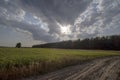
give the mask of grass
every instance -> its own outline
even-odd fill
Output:
[[[69,65],[77,64],[86,60],[87,60],[99,57],[105,56],[120,55],[120,52],[118,51],[112,51],[94,50],[77,50],[63,49],[59,49],[37,48],[0,48],[0,80],[12,80],[18,78],[34,75],[46,73],[52,71],[65,67]]]

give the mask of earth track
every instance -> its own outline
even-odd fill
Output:
[[[82,64],[81,64],[74,66],[69,67],[53,72],[48,74],[35,77],[28,78],[26,79],[21,79],[24,80],[120,80],[120,56],[112,56],[114,57],[109,57],[101,58],[89,61]]]

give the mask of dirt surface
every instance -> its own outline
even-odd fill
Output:
[[[26,79],[22,79],[25,80],[120,80],[120,56],[115,56],[113,57],[109,57],[97,59],[86,62],[78,65],[69,67],[53,72],[48,74],[35,77],[28,78]]]

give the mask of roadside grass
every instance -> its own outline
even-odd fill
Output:
[[[111,56],[120,55],[120,52],[118,51],[113,51],[95,50],[79,50],[63,49],[59,49],[41,48],[0,48],[0,80],[13,80],[15,79],[29,76],[34,75],[42,74],[59,69],[70,65],[81,63],[84,61],[100,57],[107,56]]]

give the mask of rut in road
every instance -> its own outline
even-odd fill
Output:
[[[120,80],[120,56],[115,56],[113,57],[109,57],[98,59],[93,60],[89,62],[74,66],[73,66],[59,70],[60,71],[53,72],[42,76],[27,78],[29,79],[22,79],[25,80]]]

